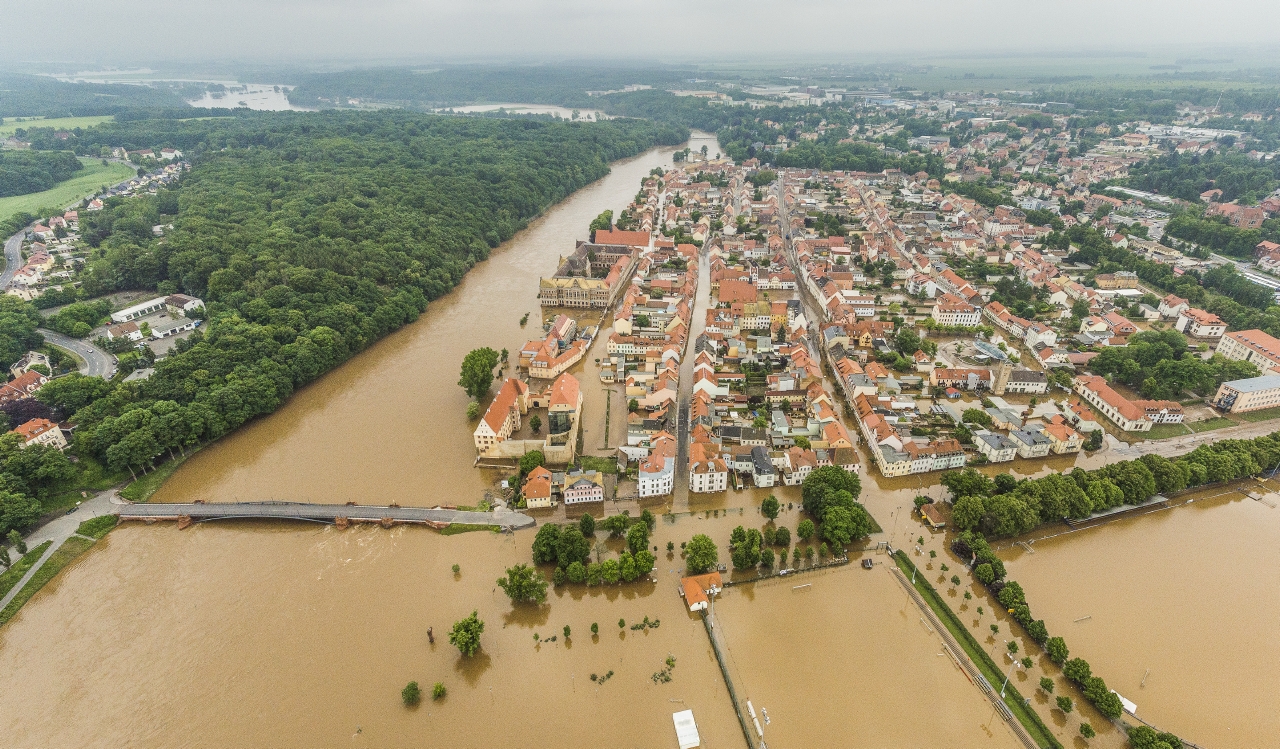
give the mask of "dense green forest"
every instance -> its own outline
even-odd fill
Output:
[[[84,167],[74,153],[67,151],[0,151],[0,197],[17,196],[47,190],[70,178]]]
[[[138,85],[67,83],[49,77],[15,74],[0,74],[0,117],[21,117],[40,116],[51,117],[109,115],[131,108],[146,107],[183,107],[186,103],[177,91]]]
[[[1169,237],[1193,243],[1219,253],[1244,258],[1252,258],[1257,244],[1264,240],[1280,242],[1280,219],[1267,219],[1259,229],[1244,229],[1231,226],[1224,216],[1203,217],[1191,211],[1172,217],[1164,231]]]
[[[1257,161],[1238,153],[1221,154],[1211,152],[1205,155],[1182,155],[1174,153],[1141,162],[1131,167],[1128,186],[1199,203],[1201,193],[1215,187],[1223,191],[1221,202],[1241,201],[1246,204],[1255,203],[1280,185],[1280,161]]]
[[[600,107],[600,101],[587,95],[586,91],[611,91],[633,84],[660,86],[676,84],[691,77],[691,71],[663,68],[557,67],[528,66],[512,67],[478,66],[450,66],[435,70],[390,68],[304,74],[289,95],[290,102],[298,106],[326,108],[345,104],[350,98],[411,107],[435,107],[483,102],[543,104],[590,108]]]
[[[88,378],[67,378],[41,399],[74,415],[77,450],[104,460],[112,470],[144,471],[159,457],[226,433],[249,419],[276,409],[292,392],[419,315],[495,247],[552,204],[607,173],[609,163],[658,144],[675,145],[688,137],[682,129],[626,119],[597,124],[443,117],[393,111],[371,113],[243,113],[235,117],[199,121],[149,120],[109,124],[83,132],[76,145],[91,154],[101,147],[175,145],[193,158],[193,169],[176,188],[151,197],[112,201],[83,228],[97,249],[86,273],[85,290],[93,295],[128,288],[189,293],[206,299],[210,322],[159,363],[150,379],[100,389]],[[161,214],[176,227],[160,240],[146,230]]]

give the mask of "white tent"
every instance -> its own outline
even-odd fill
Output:
[[[673,720],[680,749],[692,749],[700,746],[700,739],[692,709],[673,713]]]

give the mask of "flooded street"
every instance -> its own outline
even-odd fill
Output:
[[[923,623],[921,611],[887,570],[888,555],[872,555],[877,567],[867,571],[856,565],[860,555],[853,554],[854,564],[825,571],[730,588],[715,604],[716,617],[729,650],[731,668],[741,699],[750,699],[758,715],[764,708],[772,722],[764,728],[765,742],[771,746],[910,747],[1016,747],[1021,745],[990,703],[943,649],[942,640]]]
[[[1220,748],[1268,746],[1280,731],[1280,701],[1274,664],[1280,663],[1280,645],[1274,626],[1280,619],[1280,596],[1276,595],[1280,556],[1280,510],[1271,505],[1233,492],[1174,509],[1126,518],[1091,529],[1034,542],[1034,554],[1002,543],[1010,577],[1022,584],[1036,617],[1044,619],[1051,633],[1064,636],[1073,656],[1085,658],[1110,687],[1138,705],[1138,716],[1201,746]],[[1178,498],[1223,494],[1224,487]]]

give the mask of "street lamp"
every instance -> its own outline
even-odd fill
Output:
[[[1017,659],[1010,653],[1006,650],[1006,654],[1012,661],[1009,673],[1006,676],[1000,694],[1002,700],[1004,697],[1006,688],[1013,671],[1018,664]]]

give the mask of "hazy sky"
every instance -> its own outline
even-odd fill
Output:
[[[1156,51],[1167,45],[1279,45],[1280,5],[1276,0],[1220,0],[1210,3],[1175,0],[969,0],[792,0],[714,2],[704,0],[189,0],[0,0],[0,15],[9,31],[0,47],[0,62],[51,61],[106,63],[209,59],[274,62],[330,60],[412,60],[617,57],[682,59],[825,56],[845,58],[935,50],[953,52],[1143,48]]]

